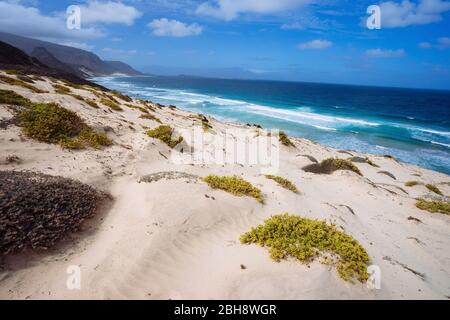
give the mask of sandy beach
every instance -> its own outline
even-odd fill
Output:
[[[126,104],[146,108],[146,103],[136,99],[130,102],[118,100],[123,111],[113,111],[103,104],[95,93],[84,89],[70,88],[72,93],[97,102],[100,108],[93,108],[73,96],[54,92],[55,79],[43,78],[32,85],[49,93],[34,93],[26,88],[0,83],[0,89],[14,91],[34,102],[56,103],[75,112],[90,126],[107,134],[114,144],[101,149],[67,150],[58,145],[39,142],[26,137],[18,126],[12,125],[0,130],[0,170],[26,170],[75,179],[111,194],[113,199],[78,232],[47,251],[32,251],[3,257],[0,269],[0,299],[370,299],[450,299],[450,216],[421,210],[416,207],[416,198],[448,200],[450,193],[450,176],[404,163],[388,157],[360,154],[353,151],[332,149],[304,139],[289,137],[295,146],[276,145],[280,163],[276,174],[293,182],[299,190],[298,194],[286,190],[264,176],[258,166],[226,163],[180,164],[172,161],[181,151],[148,136],[145,131],[160,126],[157,121],[141,117],[143,112]],[[334,267],[315,261],[305,265],[292,258],[277,263],[271,259],[265,247],[240,244],[239,237],[271,216],[285,212],[313,219],[321,219],[334,224],[360,242],[370,256],[370,263],[380,269],[380,288],[375,289],[357,281],[349,282],[340,278]],[[261,190],[264,200],[263,204],[250,197],[238,197],[220,190],[210,188],[201,178],[209,175],[240,176]],[[150,114],[182,135],[193,128],[202,129],[202,123],[195,114],[173,107],[152,104]],[[240,129],[246,133],[234,138],[244,140],[250,145],[260,136],[267,136],[268,131],[252,126],[222,122],[207,116],[208,130],[203,148],[211,150],[218,147],[207,142],[227,135],[227,130]],[[368,158],[376,167],[366,162],[355,163],[362,175],[346,170],[338,170],[331,174],[315,174],[301,169],[306,166],[330,157],[345,159],[352,157]],[[68,266],[78,266],[82,272],[80,289],[67,289]],[[0,105],[0,119],[9,119],[14,115],[7,105]],[[438,195],[426,188],[425,184],[436,185],[444,195]],[[419,181],[418,185],[406,187],[406,181]],[[14,155],[18,161],[8,161]]]

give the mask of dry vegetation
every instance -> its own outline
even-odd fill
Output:
[[[27,249],[47,249],[55,245],[57,241],[65,238],[72,232],[79,230],[83,222],[97,211],[102,202],[109,197],[105,194],[98,191],[89,186],[70,179],[29,172],[0,171],[0,256],[20,252]]]

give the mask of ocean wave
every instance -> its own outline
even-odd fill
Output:
[[[249,109],[256,113],[264,115],[269,116],[280,118],[289,121],[293,121],[298,120],[298,122],[304,124],[308,124],[305,120],[311,121],[311,120],[320,122],[325,123],[334,124],[337,126],[344,124],[353,124],[365,126],[376,126],[380,125],[379,123],[358,119],[334,116],[323,115],[315,113],[296,110],[291,110],[268,107],[259,105],[249,104]],[[331,127],[335,129],[335,127]]]

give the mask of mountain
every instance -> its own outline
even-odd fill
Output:
[[[56,68],[50,67],[38,60],[36,57],[32,57],[28,55],[23,51],[7,43],[0,41],[0,70],[15,70],[19,77],[23,75],[34,75],[52,77],[58,79],[62,79],[77,84],[85,84],[101,88],[104,90],[109,90],[73,73],[73,70],[63,70],[66,66],[55,58],[48,54],[45,49],[41,48],[42,49],[37,48],[35,52],[38,55],[42,56],[53,64],[62,68]]]
[[[82,73],[77,70],[70,65],[62,62],[60,61],[50,53],[43,47],[35,47],[31,53],[31,56],[35,58],[41,62],[42,63],[51,68],[59,70],[70,73],[77,74],[80,76],[84,76],[86,75]]]
[[[43,67],[43,65],[35,58],[29,56],[25,53],[19,49],[8,44],[0,41],[0,65],[11,65],[28,66]]]
[[[130,66],[124,63],[116,61],[104,61],[94,54],[85,50],[30,38],[14,35],[13,34],[0,32],[0,40],[18,48],[22,50],[29,55],[33,55],[33,51],[37,48],[43,48],[48,52],[46,53],[39,49],[36,54],[43,54],[47,57],[40,57],[44,60],[48,59],[49,63],[54,63],[54,57],[62,63],[69,66],[76,71],[77,75],[92,76],[105,76],[117,73],[128,75],[141,75],[142,73],[134,69]],[[50,56],[47,55],[49,52]]]

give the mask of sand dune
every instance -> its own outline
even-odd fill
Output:
[[[140,118],[141,112],[122,103],[123,112],[110,112],[104,105],[95,110],[71,96],[54,93],[50,78],[34,84],[50,93],[35,94],[26,89],[0,83],[0,89],[13,90],[34,101],[55,102],[78,113],[91,126],[105,131],[115,144],[102,150],[68,151],[56,145],[39,142],[26,138],[15,125],[0,130],[0,170],[30,170],[77,179],[110,193],[114,199],[108,208],[89,223],[81,233],[72,236],[57,247],[45,252],[32,252],[3,258],[3,267],[0,271],[0,299],[7,299],[244,299],[446,299],[450,293],[450,216],[442,214],[433,214],[415,207],[415,197],[436,197],[422,185],[407,187],[403,184],[411,179],[438,185],[444,195],[450,195],[449,176],[379,156],[367,155],[379,168],[366,163],[355,163],[364,176],[348,171],[337,171],[329,176],[304,172],[301,168],[313,162],[307,156],[320,160],[331,157],[367,156],[352,151],[348,154],[302,139],[292,139],[296,147],[279,146],[280,160],[278,175],[289,179],[299,188],[299,195],[280,187],[275,181],[266,179],[257,166],[230,164],[181,165],[173,163],[170,156],[174,151],[160,141],[146,136],[144,128],[153,128],[159,125],[156,121]],[[372,263],[381,269],[381,288],[373,290],[361,283],[350,283],[341,279],[334,268],[317,262],[306,265],[292,259],[278,263],[271,260],[266,249],[255,245],[240,245],[239,236],[271,216],[285,212],[334,222],[366,248]],[[263,191],[265,205],[249,197],[237,197],[220,190],[214,190],[202,181],[181,176],[149,182],[140,181],[147,175],[161,172],[181,172],[200,177],[211,175],[240,175]],[[156,117],[180,131],[201,125],[190,113],[178,109],[154,106]],[[223,136],[227,128],[240,128],[258,135],[266,131],[207,118],[213,129],[211,135]],[[81,267],[81,290],[67,290],[67,267],[72,265]],[[93,100],[98,99],[93,93],[80,89],[71,89],[74,93]],[[5,105],[0,105],[0,118],[9,118],[13,115]],[[21,159],[21,163],[8,163],[2,160],[8,155],[15,155]],[[396,180],[378,171],[387,171],[395,176]],[[132,104],[141,105],[141,101],[133,100]]]

